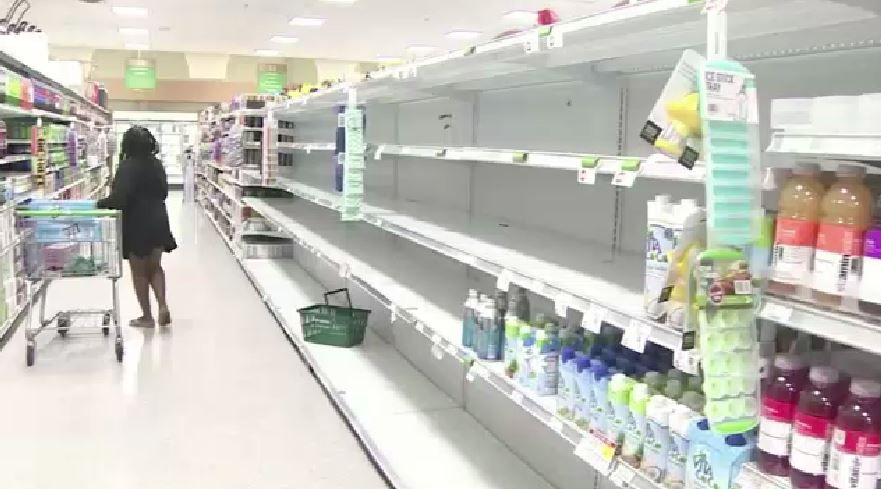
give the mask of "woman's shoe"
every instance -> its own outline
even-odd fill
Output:
[[[161,326],[165,326],[170,325],[172,321],[170,313],[167,309],[158,313],[158,324]]]
[[[129,324],[130,327],[143,328],[151,328],[155,327],[155,321],[151,318],[140,317],[136,319],[131,320]]]

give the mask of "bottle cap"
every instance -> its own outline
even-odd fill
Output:
[[[573,347],[567,347],[569,346],[562,348],[561,353],[561,363],[565,363],[570,360],[576,359],[575,350]]]
[[[798,356],[787,354],[777,354],[774,359],[774,367],[780,370],[789,371],[789,372],[799,370],[804,368],[804,362]]]
[[[709,430],[709,424],[707,419],[705,418],[704,418],[699,421],[698,420],[697,426],[700,430],[705,431]]]
[[[850,393],[856,396],[866,398],[876,398],[881,397],[881,385],[877,382],[866,379],[854,379],[851,384],[850,389]]]
[[[586,356],[576,357],[576,372],[580,373],[591,366],[591,360]]]
[[[822,385],[831,385],[837,383],[839,379],[839,374],[837,370],[831,367],[825,366],[813,366],[809,372],[809,379],[812,383]]]
[[[725,436],[725,441],[728,446],[737,447],[742,447],[747,445],[747,441],[743,434],[736,434],[732,435]]]
[[[814,175],[820,172],[820,165],[816,163],[812,162],[797,162],[792,171],[792,173],[795,175],[805,176]]]

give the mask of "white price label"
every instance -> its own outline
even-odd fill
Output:
[[[374,159],[379,161],[382,157],[385,147],[384,145],[379,145],[376,150],[374,154]]]
[[[431,346],[431,352],[434,357],[438,360],[442,359],[444,355],[444,351],[440,344],[436,343]]]
[[[579,184],[591,185],[595,184],[596,180],[597,168],[580,168],[577,172],[577,180]]]
[[[630,484],[635,477],[635,473],[629,466],[622,464],[618,464],[610,476],[610,480],[617,486],[623,488],[630,487]]]
[[[699,370],[700,358],[699,353],[695,350],[674,350],[674,366],[679,370],[692,375],[699,375]]]
[[[478,377],[488,380],[489,375],[489,371],[483,366],[475,362],[469,370],[466,375],[466,379],[470,382],[472,382]]]
[[[637,171],[619,169],[615,174],[612,181],[613,185],[622,187],[629,188],[633,186],[638,175]]]
[[[311,154],[312,150],[312,146],[310,145],[306,145],[305,147],[305,151],[307,154]]]
[[[712,12],[718,12],[724,10],[727,5],[728,0],[705,0],[704,9],[703,7],[702,13],[706,14]]]
[[[527,37],[524,42],[524,53],[533,53],[539,51],[540,47],[540,41],[541,37],[539,32],[537,30],[530,33]]]
[[[601,333],[602,324],[608,314],[608,310],[595,304],[592,304],[587,312],[584,313],[582,323],[582,327],[586,330],[596,334]]]
[[[545,287],[545,283],[537,279],[532,279],[529,289],[535,293],[540,295],[544,293]]]
[[[566,318],[568,309],[571,304],[573,299],[572,296],[565,292],[561,292],[555,299],[554,305],[555,309],[555,314],[562,318]]]
[[[460,261],[465,264],[469,266],[473,266],[475,265],[477,261],[477,257],[473,255],[469,254],[464,254],[460,257]]]
[[[548,49],[553,49],[563,47],[563,34],[561,30],[557,29],[553,29],[546,37],[546,45]]]
[[[577,445],[573,453],[580,458],[592,466],[596,471],[605,476],[609,476],[615,457],[615,447],[604,443],[598,438],[591,434],[586,434]]]
[[[631,319],[623,335],[621,343],[627,348],[639,353],[643,353],[652,329],[651,325],[636,319]]]
[[[549,427],[556,432],[561,433],[563,430],[565,423],[559,417],[555,416],[551,416],[548,422]]]
[[[497,284],[496,286],[498,290],[506,291],[509,289],[513,274],[510,270],[503,270],[499,275],[497,280]]]
[[[766,302],[762,310],[761,315],[763,318],[783,324],[788,324],[792,316],[793,312],[792,308],[784,305],[773,302]]]
[[[753,291],[752,284],[751,280],[734,280],[735,295],[751,295]]]
[[[510,396],[514,403],[519,404],[517,405],[522,405],[524,400],[524,394],[520,391],[515,389],[511,392],[511,396]]]

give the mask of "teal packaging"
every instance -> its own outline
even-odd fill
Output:
[[[594,396],[592,390],[592,375],[590,367],[591,361],[588,356],[581,354],[576,356],[574,381],[577,394],[573,404],[574,416],[575,423],[580,427],[587,428],[589,424],[589,420]]]
[[[477,311],[476,311],[478,299],[477,291],[470,288],[468,297],[464,304],[463,328],[462,341],[463,346],[467,348],[475,348],[475,336],[477,328]]]
[[[607,418],[610,412],[610,406],[608,400],[608,386],[611,375],[608,368],[605,363],[598,359],[594,359],[590,361],[590,369],[592,377],[591,387],[592,394],[589,416],[589,429],[604,434],[607,432],[608,428]]]
[[[631,392],[636,382],[622,373],[616,373],[609,382],[608,387],[608,398],[612,409],[608,425],[608,435],[609,439],[620,445],[623,441],[626,428],[630,414],[629,403]]]
[[[573,347],[565,347],[561,349],[560,366],[560,372],[557,397],[557,414],[568,419],[573,419],[575,415],[574,407],[577,396],[578,387],[575,385],[576,363],[576,353]]]
[[[727,489],[731,487],[743,463],[748,462],[756,442],[742,434],[724,435],[719,435],[712,432],[706,417],[691,423],[689,430],[690,441],[686,469],[686,489]]]
[[[667,461],[672,442],[669,427],[669,419],[675,405],[674,401],[662,395],[655,395],[650,398],[646,412],[647,424],[643,448],[642,462],[640,467],[649,479],[655,482],[660,482],[666,473]]]
[[[557,390],[559,374],[559,338],[557,330],[552,323],[548,323],[544,329],[540,329],[536,331],[536,339],[535,348],[536,352],[534,365],[536,380],[536,393],[540,396],[553,396],[557,394]]]

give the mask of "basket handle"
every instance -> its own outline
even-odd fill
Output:
[[[341,288],[335,290],[329,291],[324,294],[325,304],[329,306],[329,296],[343,292],[345,292],[346,298],[349,305],[349,309],[353,308],[348,288]]]

